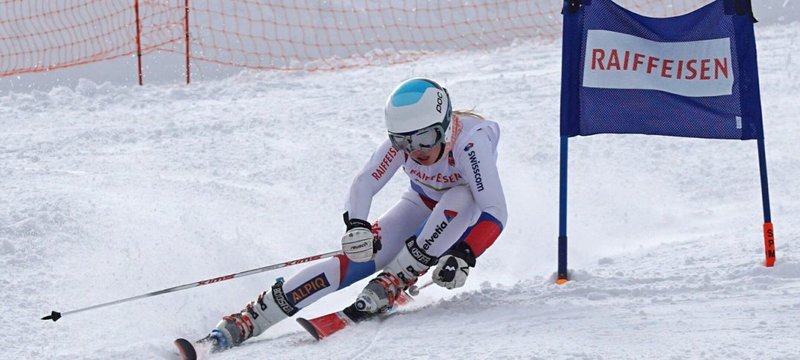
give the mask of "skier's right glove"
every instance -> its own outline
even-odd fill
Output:
[[[474,267],[476,262],[475,257],[467,244],[460,242],[439,259],[437,266],[432,275],[432,279],[435,284],[450,289],[458,288],[464,285],[468,276],[470,267]]]
[[[380,242],[376,243],[372,232],[370,223],[361,219],[350,219],[346,212],[344,218],[348,229],[342,238],[342,249],[347,258],[355,262],[366,262],[371,260],[375,252],[380,249]]]

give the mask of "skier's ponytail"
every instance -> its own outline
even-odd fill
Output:
[[[474,117],[481,120],[485,120],[485,118],[481,115],[474,111],[474,109],[467,109],[463,110],[454,110],[453,113],[458,116],[467,116]]]

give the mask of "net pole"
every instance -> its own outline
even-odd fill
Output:
[[[189,21],[189,0],[185,0],[184,28],[185,36],[185,50],[186,56],[185,54],[186,78],[186,84],[188,85],[190,82],[190,44]]]
[[[139,9],[139,0],[134,0],[135,19],[136,27],[136,49],[138,68],[138,82],[141,87],[143,84],[142,62],[141,39],[141,29]]]

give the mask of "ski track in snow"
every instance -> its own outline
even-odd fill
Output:
[[[241,347],[211,358],[436,359],[458,357],[482,359],[800,359],[800,185],[798,76],[799,26],[757,27],[770,188],[779,262],[771,270],[762,266],[761,203],[755,142],[603,135],[570,140],[570,263],[575,280],[563,286],[553,285],[558,217],[558,114],[561,64],[559,45],[523,43],[489,52],[445,54],[408,64],[325,73],[245,72],[224,80],[183,85],[123,86],[82,81],[76,87],[0,95],[0,174],[4,196],[0,198],[0,300],[6,339],[0,351],[1,359],[170,359],[173,337],[200,338],[224,315],[238,310],[280,276],[291,276],[293,268],[65,317],[56,324],[37,320],[54,309],[64,311],[335,249],[342,229],[340,213],[350,179],[383,138],[382,106],[389,91],[400,79],[427,75],[444,81],[457,108],[472,108],[501,123],[500,170],[509,205],[509,227],[471,273],[468,286],[457,291],[427,288],[412,306],[383,321],[362,324],[317,344],[290,319]],[[348,305],[365,283],[360,282],[309,307],[300,316],[315,316]],[[408,183],[399,173],[374,201],[372,218],[390,207]]]

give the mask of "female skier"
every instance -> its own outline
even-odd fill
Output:
[[[279,281],[240,312],[225,317],[204,340],[212,343],[213,349],[219,351],[238,345],[321,298],[381,270],[367,285],[354,303],[343,312],[355,322],[391,308],[398,296],[432,266],[436,266],[432,274],[432,282],[449,289],[463,286],[476,260],[499,237],[507,218],[506,204],[496,165],[499,128],[497,123],[489,121],[470,111],[452,111],[450,98],[446,89],[430,79],[414,78],[401,83],[391,93],[385,107],[385,118],[388,135],[353,181],[347,200],[344,216],[346,231],[342,239],[343,254],[308,267],[285,282]],[[371,224],[367,220],[373,197],[401,167],[410,179],[410,187],[393,207]]]

